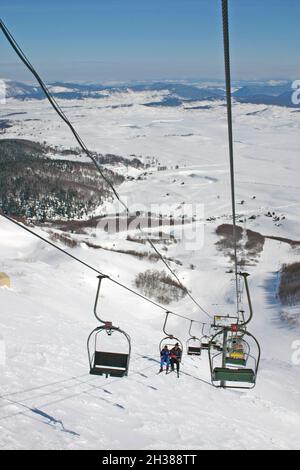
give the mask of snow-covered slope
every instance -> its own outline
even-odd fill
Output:
[[[94,274],[0,219],[0,243],[1,269],[12,277],[12,289],[0,289],[1,306],[1,331],[6,351],[6,366],[1,366],[0,423],[0,445],[2,449],[12,448],[115,449],[125,448],[162,449],[209,449],[300,448],[300,366],[292,361],[293,343],[300,339],[300,331],[280,321],[280,306],[275,298],[280,264],[300,259],[299,249],[267,238],[262,255],[250,269],[255,318],[249,329],[261,341],[262,361],[257,387],[249,392],[217,390],[211,387],[206,352],[199,358],[184,357],[181,377],[158,375],[158,349],[164,317],[161,311],[107,281],[103,281],[101,308],[105,317],[125,329],[132,338],[133,349],[129,378],[107,379],[89,376],[85,343],[88,335],[95,325],[92,311],[97,281]],[[204,224],[204,243],[187,250],[184,242],[169,247],[168,255],[182,261],[182,266],[176,266],[178,275],[205,307],[212,313],[230,314],[234,308],[233,281],[228,271],[229,261],[215,246],[217,225],[230,222],[229,184],[225,110],[221,103],[207,103],[210,109],[156,109],[143,106],[146,100],[153,101],[153,92],[140,92],[93,100],[64,102],[64,108],[91,149],[107,153],[156,157],[167,170],[150,172],[144,181],[128,181],[119,189],[131,206],[137,201],[149,207],[150,203],[175,205],[204,203],[204,219],[215,217]],[[236,148],[237,198],[245,203],[237,208],[242,220],[247,219],[247,227],[263,234],[299,240],[299,171],[298,148],[300,114],[287,109],[243,104],[234,107]],[[69,133],[56,118],[45,102],[8,100],[4,114],[25,113],[17,116],[13,126],[7,130],[5,137],[21,137],[69,147],[74,145]],[[92,249],[82,243],[71,252],[132,287],[135,276],[148,268],[163,269],[160,264],[109,251]],[[209,320],[186,298],[169,306],[180,313],[204,321]],[[188,337],[188,322],[172,317],[170,327],[185,342]],[[273,211],[285,219],[278,223],[264,214]],[[109,240],[119,248],[128,242],[120,240]],[[100,232],[97,242],[109,243]]]

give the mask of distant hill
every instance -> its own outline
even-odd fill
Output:
[[[106,88],[99,85],[85,85],[69,83],[64,83],[56,82],[48,85],[50,91],[56,98],[65,99],[82,99],[91,97],[94,98],[102,98],[103,94],[100,93]],[[7,93],[6,91],[7,98],[14,98],[22,100],[35,99],[40,100],[46,98],[41,88],[36,85],[29,85],[21,82],[11,81],[6,81],[6,85]]]
[[[165,91],[171,97],[176,97],[179,101],[192,100],[197,101],[207,99],[216,99],[224,97],[224,91],[218,88],[200,88],[196,86],[167,82],[161,82],[145,84],[126,85],[116,86],[106,86],[99,84],[81,84],[73,83],[56,82],[48,84],[48,88],[56,98],[65,99],[78,99],[93,98],[100,99],[107,95],[107,93],[126,92],[130,90],[138,92],[147,91]],[[44,95],[42,91],[38,86],[30,85],[19,82],[6,81],[7,91],[7,97],[23,100],[30,99],[44,99]]]
[[[233,94],[234,98],[238,101],[242,103],[247,103],[260,104],[281,106],[288,107],[296,108],[300,108],[300,105],[296,105],[292,103],[292,97],[293,91],[291,82],[286,82],[288,83],[277,85],[252,85],[245,86],[241,88]]]
[[[99,84],[88,84],[57,82],[48,84],[49,89],[55,98],[65,100],[74,99],[83,100],[88,98],[101,99],[110,94],[132,91],[137,92],[149,91],[156,92],[164,92],[163,99],[144,104],[147,106],[154,107],[162,106],[167,107],[181,106],[191,102],[195,102],[221,100],[225,100],[225,90],[220,86],[209,86],[193,85],[174,82],[159,82],[108,86]],[[287,82],[276,84],[271,84],[267,83],[253,83],[241,84],[233,94],[235,100],[242,103],[247,103],[271,105],[300,108],[300,105],[294,105],[292,102],[292,82]],[[44,94],[38,86],[26,84],[14,81],[7,81],[7,97],[22,100],[35,99],[39,100],[44,98]]]
[[[284,84],[276,85],[267,85],[263,84],[257,85],[256,84],[243,86],[237,91],[233,94],[237,98],[247,98],[253,96],[259,95],[270,96],[278,96],[288,91],[292,91],[292,84],[289,82]]]

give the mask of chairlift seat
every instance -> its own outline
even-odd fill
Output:
[[[129,355],[127,354],[96,351],[94,357],[93,365],[90,370],[90,375],[103,375],[115,377],[120,377],[127,376],[128,373]]]
[[[215,368],[213,372],[213,380],[216,381],[240,382],[247,383],[256,384],[256,376],[255,372],[251,369],[240,369],[220,368]]]
[[[206,350],[210,349],[210,347],[219,351],[221,351],[223,350],[222,346],[220,346],[216,341],[210,342],[208,339],[208,342],[204,341],[204,343],[202,340],[201,348]]]
[[[200,356],[201,354],[201,347],[197,346],[190,346],[189,345],[187,354],[190,355]]]
[[[210,338],[206,337],[204,337],[201,342],[201,348],[207,350],[211,347],[210,346],[214,347],[218,344],[214,341],[212,342],[211,343]]]

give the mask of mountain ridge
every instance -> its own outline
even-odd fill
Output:
[[[65,100],[69,100],[74,99],[81,100],[89,98],[101,99],[107,96],[107,94],[150,91],[157,92],[166,92],[161,101],[155,101],[145,104],[148,106],[180,106],[188,102],[221,100],[225,100],[225,90],[219,85],[211,86],[186,84],[175,82],[164,82],[160,81],[148,83],[144,83],[112,85],[106,85],[94,83],[86,83],[64,82],[57,81],[48,84],[49,89],[55,98]],[[242,103],[262,104],[296,108],[300,107],[292,102],[292,82],[288,82],[279,84],[259,83],[261,84],[254,83],[242,84],[234,91],[232,95],[235,100]],[[44,95],[41,89],[37,85],[32,85],[17,81],[5,81],[7,98],[12,98],[22,100],[36,99],[39,100],[44,99]]]

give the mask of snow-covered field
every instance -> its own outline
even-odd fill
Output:
[[[257,264],[249,267],[255,317],[249,329],[262,343],[262,360],[257,387],[249,392],[216,390],[210,384],[208,361],[205,352],[200,359],[184,357],[181,377],[158,375],[158,345],[162,336],[163,312],[137,298],[108,281],[103,281],[101,308],[104,316],[124,328],[132,338],[133,350],[129,377],[122,379],[108,379],[93,377],[88,374],[86,338],[96,325],[92,312],[97,280],[92,273],[1,219],[0,224],[0,269],[12,277],[12,289],[0,289],[1,309],[0,343],[5,344],[6,364],[1,366],[0,417],[0,449],[193,449],[296,449],[300,447],[300,365],[293,361],[293,343],[300,340],[300,327],[293,328],[280,320],[281,307],[276,297],[279,270],[282,264],[300,260],[300,249],[268,238]],[[100,100],[64,101],[63,108],[91,150],[125,156],[156,157],[166,171],[150,171],[146,180],[127,181],[119,189],[132,208],[136,202],[150,208],[153,203],[176,206],[204,204],[204,243],[187,247],[183,241],[169,247],[168,256],[181,260],[182,266],[176,266],[176,273],[211,314],[229,314],[234,312],[234,283],[228,271],[229,261],[216,248],[217,236],[214,230],[222,223],[230,223],[230,199],[226,114],[222,102],[198,104],[212,106],[211,109],[155,108],[142,105],[160,98],[158,92],[112,94]],[[265,235],[299,240],[300,168],[298,152],[299,146],[300,113],[289,109],[237,103],[234,110],[237,193],[237,209],[241,219],[247,219],[246,227]],[[68,147],[75,147],[72,137],[45,101],[8,101],[2,111],[3,118],[14,113],[25,113],[9,117],[16,122],[2,137],[17,137]],[[82,243],[71,252],[127,285],[134,286],[135,275],[149,268],[163,269],[162,265],[123,254],[89,248]],[[210,320],[187,298],[169,307],[179,313],[205,322]],[[189,322],[173,317],[170,323],[172,330],[185,342],[188,337]],[[276,222],[265,215],[268,211],[275,212],[281,220]],[[128,242],[116,241],[118,247]]]

